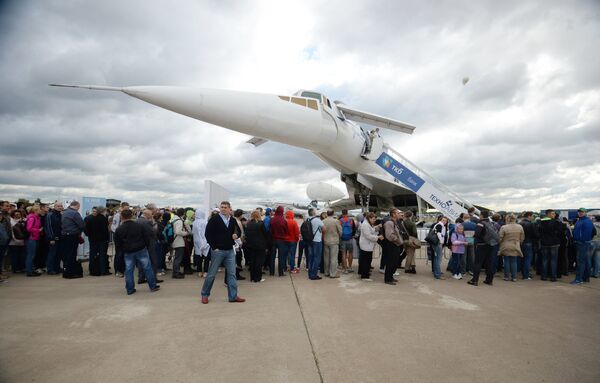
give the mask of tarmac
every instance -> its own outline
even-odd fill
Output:
[[[264,283],[239,282],[239,295],[247,299],[246,303],[228,303],[222,273],[218,274],[208,306],[200,303],[200,291],[203,280],[195,274],[178,281],[166,276],[160,292],[150,293],[147,286],[137,286],[137,294],[126,296],[123,279],[111,276],[66,280],[57,275],[29,278],[15,274],[0,286],[0,382],[7,382],[316,382],[595,382],[600,381],[600,280],[577,286],[568,285],[571,276],[552,284],[541,280],[505,282],[499,272],[493,286],[469,286],[464,280],[433,280],[429,266],[422,259],[417,262],[417,275],[401,273],[397,286],[385,285],[381,274],[375,268],[372,282],[361,281],[356,274],[344,274],[338,279],[308,280],[306,271],[282,277],[267,277]]]

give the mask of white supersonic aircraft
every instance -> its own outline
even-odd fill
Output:
[[[376,131],[367,131],[359,123],[366,124],[411,135],[415,128],[409,124],[352,108],[338,101],[333,102],[323,94],[313,91],[301,90],[290,96],[225,90],[162,86],[111,87],[107,86],[50,84],[56,86],[97,90],[118,91],[163,108],[212,124],[252,136],[248,143],[258,146],[270,140],[309,150],[327,164],[340,172],[342,181],[347,185],[349,198],[338,202],[331,207],[352,209],[358,207],[385,210],[393,207],[427,209],[427,203],[454,219],[470,204],[449,190],[385,143]]]

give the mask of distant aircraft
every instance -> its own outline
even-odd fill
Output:
[[[335,203],[331,207],[352,209],[358,206],[364,209],[417,208],[423,212],[427,207],[417,195],[435,208],[446,206],[451,209],[451,219],[457,217],[469,203],[450,191],[386,144],[376,130],[368,131],[357,123],[361,123],[412,135],[415,127],[406,123],[359,110],[348,106],[339,101],[332,102],[327,96],[315,91],[301,90],[292,95],[263,94],[228,90],[159,86],[110,87],[106,86],[49,84],[55,86],[114,91],[119,91],[157,106],[209,123],[252,136],[248,143],[258,146],[270,140],[309,150],[327,164],[340,172],[342,181],[346,184],[349,198]],[[410,185],[415,178],[422,183]],[[411,175],[407,182],[406,174]]]

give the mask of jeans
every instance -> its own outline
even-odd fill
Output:
[[[589,251],[590,255],[589,256],[592,263],[591,272],[591,276],[596,278],[599,276],[600,268],[600,241],[593,241],[590,243],[590,247]]]
[[[462,260],[464,256],[464,254],[458,253],[452,253],[450,264],[453,275],[457,275],[461,274],[462,264]]]
[[[37,249],[38,244],[38,240],[27,239],[26,244],[26,265],[25,263],[27,273],[33,273],[33,264],[35,257]]]
[[[126,290],[128,293],[132,293],[135,287],[134,280],[134,269],[137,262],[140,265],[144,271],[148,286],[152,289],[156,287],[156,282],[152,268],[150,263],[150,259],[146,247],[145,249],[130,253],[124,253],[125,269],[125,280]]]
[[[49,243],[49,245],[46,268],[48,273],[58,273],[60,264],[60,260],[58,259],[59,241],[55,241],[54,245]]]
[[[335,277],[337,276],[338,254],[339,252],[339,244],[334,244],[330,245],[324,244],[324,270],[326,276]]]
[[[288,247],[286,242],[282,240],[274,240],[274,247],[276,248],[278,256],[278,275],[280,276],[284,275],[284,273],[286,266],[286,260],[288,251]],[[272,275],[274,274],[275,264],[275,252],[273,251],[271,255],[271,261],[270,259],[271,264],[270,269]]]
[[[522,271],[523,279],[528,279],[530,276],[530,269],[533,256],[533,243],[531,242],[523,242],[521,245],[522,252],[524,256],[523,259],[523,264]]]
[[[295,269],[295,258],[296,252],[297,242],[287,242],[288,251],[287,256],[288,263],[290,271]]]
[[[542,249],[542,268],[541,273],[542,279],[547,279],[548,263],[549,261],[551,270],[550,275],[551,279],[556,279],[557,273],[557,268],[558,252],[559,246],[542,246],[541,251]]]
[[[229,301],[233,301],[237,296],[236,264],[235,261],[235,251],[232,249],[228,250],[211,250],[211,262],[209,267],[208,274],[204,282],[201,292],[201,296],[206,297],[210,296],[210,294],[218,269],[222,263],[225,265],[226,271],[228,295]]]
[[[317,242],[313,241],[310,246],[310,250],[308,253],[309,267],[309,271],[308,273],[309,279],[316,279],[318,275],[318,271],[321,263],[321,256],[323,247],[322,246],[322,242]]]
[[[443,256],[443,248],[441,244],[440,244],[434,247],[435,254],[433,262],[433,273],[435,278],[438,279],[442,276],[441,268],[441,264]]]
[[[14,273],[23,271],[25,267],[25,246],[10,245],[8,249],[8,253],[10,254],[11,264],[11,271]]]
[[[581,282],[586,281],[589,277],[590,271],[589,262],[590,264],[590,259],[588,254],[591,242],[579,242],[575,242],[577,253],[577,262],[576,275],[575,280]]]
[[[518,257],[516,256],[504,256],[504,277],[508,279],[510,273],[510,279],[516,279],[517,275],[517,265]]]

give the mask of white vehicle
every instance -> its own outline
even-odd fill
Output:
[[[320,92],[301,90],[290,96],[212,89],[160,86],[110,87],[106,86],[50,84],[56,86],[83,88],[97,90],[119,91],[157,106],[212,124],[252,136],[248,143],[258,146],[270,140],[306,149],[340,172],[342,181],[347,185],[349,198],[332,204],[334,208],[352,208],[356,207],[386,209],[396,206],[402,208],[414,208],[418,206],[420,211],[426,208],[417,195],[435,208],[440,204],[451,209],[450,216],[460,214],[468,203],[448,190],[397,152],[390,148],[376,132],[371,133],[357,123],[363,123],[412,135],[415,127],[403,122],[354,109],[338,101],[333,102]],[[411,185],[414,179],[421,182]]]

